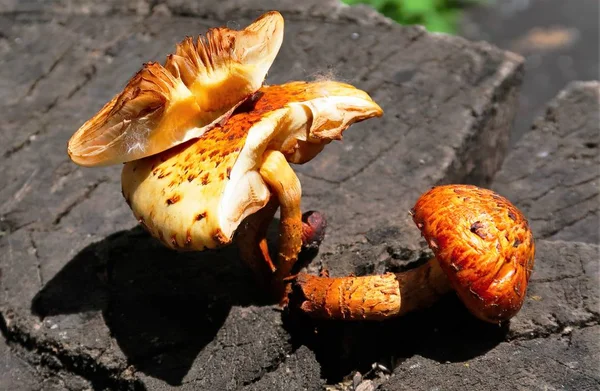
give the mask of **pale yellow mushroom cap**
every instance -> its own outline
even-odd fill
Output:
[[[153,155],[200,136],[218,122],[226,119],[237,106],[261,87],[267,72],[279,51],[283,38],[283,18],[277,11],[264,14],[241,32],[223,27],[210,29],[204,37],[200,36],[195,43],[192,38],[187,38],[177,45],[176,54],[169,55],[164,66],[157,63],[148,63],[132,78],[121,93],[116,96],[74,134],[68,142],[68,154],[75,163],[85,166],[97,166],[121,163]]]

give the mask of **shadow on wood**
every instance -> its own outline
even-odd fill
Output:
[[[234,306],[270,305],[260,287],[255,284],[250,271],[239,261],[235,245],[216,251],[195,252],[177,252],[166,248],[138,226],[132,230],[119,232],[87,247],[74,257],[32,300],[32,312],[41,317],[101,310],[108,328],[128,360],[137,370],[173,385],[180,385],[199,353],[213,340]],[[307,318],[293,309],[284,312],[283,326],[289,334],[294,348],[305,345],[314,351],[321,366],[321,375],[330,383],[339,381],[354,370],[366,373],[375,361],[391,369],[405,359],[414,355],[421,355],[440,362],[461,361],[483,354],[505,339],[506,328],[481,322],[470,315],[452,294],[432,308],[406,317],[378,323],[360,322],[353,323],[316,321]],[[316,253],[312,252],[302,260],[304,264]]]
[[[74,257],[32,300],[32,311],[40,317],[101,310],[106,323],[129,362],[137,369],[151,376],[159,378],[173,385],[180,384],[200,351],[213,339],[228,315],[232,305],[244,306],[267,303],[258,287],[254,284],[251,274],[238,259],[236,246],[216,251],[194,252],[176,252],[166,248],[138,226],[132,230],[119,232],[87,247]]]
[[[344,377],[356,370],[364,374],[371,371],[374,363],[380,364],[391,371],[404,360],[415,355],[419,355],[441,363],[465,361],[484,354],[506,339],[507,325],[494,325],[482,322],[470,315],[457,298],[451,294],[429,309],[402,317],[381,322],[364,322],[316,321],[296,312],[288,312],[284,318],[284,325],[292,337],[294,347],[305,345],[315,352],[317,359],[321,364],[321,374],[330,384],[342,381]]]

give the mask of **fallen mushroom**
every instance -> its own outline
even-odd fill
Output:
[[[240,106],[228,120],[193,140],[156,155],[125,163],[122,174],[123,194],[136,217],[150,233],[172,249],[201,250],[230,244],[237,229],[237,239],[243,258],[258,274],[271,281],[274,291],[280,299],[284,298],[284,279],[288,277],[302,245],[303,228],[300,209],[301,185],[289,163],[303,163],[313,158],[332,140],[340,139],[343,131],[355,122],[382,115],[382,110],[365,92],[347,84],[330,81],[298,82],[262,87],[254,97]],[[277,262],[273,263],[269,257],[265,234],[267,225],[272,219],[277,207],[281,207],[279,248]],[[243,227],[239,225],[249,216]]]
[[[168,56],[164,67],[157,63],[147,63],[129,82],[121,93],[117,95],[71,137],[68,144],[68,154],[75,163],[85,166],[96,166],[114,164],[135,160],[161,152],[191,139],[199,137],[220,121],[227,119],[234,109],[262,86],[266,74],[277,54],[283,39],[283,18],[277,11],[265,13],[242,31],[236,31],[223,27],[210,29],[205,37],[199,36],[196,43],[190,36],[178,44],[175,53]]]
[[[436,256],[423,265],[402,273],[357,277],[328,278],[302,274],[298,276],[295,288],[300,296],[300,308],[311,316],[323,318],[355,320],[380,320],[402,315],[431,305],[450,290],[454,289],[469,311],[478,318],[487,322],[496,323],[508,320],[520,310],[525,296],[528,282],[534,263],[535,245],[527,221],[520,211],[506,199],[489,190],[467,185],[448,185],[433,188],[420,197],[411,212],[413,220]]]

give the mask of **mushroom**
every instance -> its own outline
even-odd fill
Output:
[[[262,86],[266,74],[277,54],[283,39],[283,18],[277,11],[264,14],[243,30],[237,31],[223,27],[210,29],[205,37],[199,36],[196,43],[190,36],[178,44],[175,53],[168,56],[164,66],[157,63],[148,63],[128,82],[123,91],[109,102],[71,137],[68,144],[68,154],[75,163],[85,166],[96,166],[114,164],[135,160],[161,152],[191,139],[199,137],[218,123],[227,119],[234,109]]]
[[[130,80],[125,89],[74,134],[68,144],[69,157],[77,164],[91,166],[125,163],[122,174],[123,195],[141,224],[153,235],[171,248],[183,250],[202,250],[230,244],[236,231],[242,257],[261,277],[268,279],[279,298],[283,298],[284,279],[288,276],[303,244],[314,247],[323,237],[325,221],[319,213],[302,216],[300,210],[301,185],[289,163],[303,163],[313,158],[331,141],[342,137],[342,132],[354,122],[381,115],[383,110],[365,93],[348,84],[326,81],[310,83],[296,82],[261,88],[264,78],[280,47],[283,36],[283,20],[279,12],[273,11],[263,15],[241,32],[222,27],[209,30],[206,37],[199,37],[196,43],[189,37],[177,46],[176,53],[168,57],[164,66],[150,62]],[[278,208],[281,208],[279,251],[276,264],[270,259],[266,239],[266,229]]]
[[[350,85],[333,81],[293,82],[281,85],[264,86],[256,94],[237,109],[227,121],[218,124],[197,138],[158,154],[126,163],[122,172],[122,192],[137,219],[156,237],[169,247],[181,250],[200,250],[219,247],[231,243],[235,233],[242,257],[263,280],[269,281],[278,299],[284,299],[284,279],[288,277],[302,245],[302,237],[307,233],[303,227],[300,204],[301,198],[301,184],[289,163],[303,163],[313,158],[332,140],[341,139],[343,131],[355,122],[382,115],[382,110],[366,93]],[[277,262],[270,260],[265,234],[266,228],[280,206],[280,236]]]
[[[309,315],[322,318],[356,320],[381,320],[401,315],[430,306],[443,295],[453,289],[471,313],[483,321],[497,323],[508,320],[518,312],[524,301],[528,282],[534,263],[534,241],[527,221],[520,211],[505,198],[489,190],[467,185],[448,185],[435,187],[421,196],[411,211],[412,217],[435,256],[423,265],[402,273],[357,277],[328,278],[302,274],[298,276],[295,289],[300,296],[300,308]]]

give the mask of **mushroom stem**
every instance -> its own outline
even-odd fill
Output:
[[[285,290],[286,286],[284,279],[288,277],[298,257],[302,244],[302,216],[300,208],[301,190],[300,181],[282,153],[278,151],[268,150],[263,154],[263,161],[259,171],[265,181],[277,196],[280,206],[280,218],[279,231],[280,237],[277,263],[273,281],[275,292],[282,300],[286,299]]]
[[[267,205],[257,212],[247,217],[237,233],[236,241],[238,244],[241,258],[254,273],[257,280],[262,285],[270,283],[272,275],[276,268],[270,257],[268,247],[266,235],[268,227],[274,216],[279,206],[278,201],[276,197],[271,197]]]
[[[349,320],[382,320],[397,316],[401,316],[409,312],[429,307],[445,294],[451,290],[449,281],[436,259],[432,258],[426,263],[416,268],[400,273],[386,273],[382,275],[331,278],[327,277],[319,277],[303,273],[298,276],[296,283],[302,297],[300,307],[305,312],[313,317],[319,318]]]

